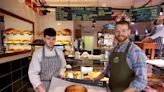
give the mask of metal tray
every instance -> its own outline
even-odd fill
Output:
[[[107,83],[105,82],[107,81],[102,81],[94,82],[91,80],[78,79],[68,78],[65,80],[72,82],[84,84],[94,86],[102,87],[106,88],[107,92],[110,92],[110,89]]]

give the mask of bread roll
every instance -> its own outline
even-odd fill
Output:
[[[65,92],[87,92],[87,91],[86,87],[85,87],[81,85],[71,85],[67,87],[66,86]]]

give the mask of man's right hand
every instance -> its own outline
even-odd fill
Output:
[[[38,92],[46,92],[43,86],[40,84],[37,88]]]
[[[100,81],[103,77],[104,79],[104,75],[102,74],[99,75],[95,78],[92,79],[93,82]]]

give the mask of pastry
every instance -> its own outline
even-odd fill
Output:
[[[87,92],[87,91],[86,87],[85,87],[81,85],[70,85],[66,87],[65,92]]]
[[[63,31],[62,29],[62,34],[67,35],[71,35],[71,30],[69,29],[64,29]]]

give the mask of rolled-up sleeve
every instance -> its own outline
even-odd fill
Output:
[[[36,89],[41,83],[41,82],[39,74],[41,69],[40,66],[40,60],[42,59],[39,59],[38,55],[35,51],[32,57],[32,59],[29,66],[28,73],[29,79],[31,83],[32,84],[34,89]]]
[[[66,70],[66,62],[63,51],[61,50],[57,50],[59,51],[59,55],[61,60],[61,64],[60,75],[63,75],[65,70]]]
[[[132,66],[132,70],[134,71],[135,75],[135,79],[130,83],[130,87],[134,88],[138,92],[142,90],[146,87],[147,83],[147,66],[146,61],[147,57],[146,56],[142,51],[138,50],[137,50],[132,54],[131,61],[133,61]]]
[[[159,37],[164,37],[163,33],[164,35],[164,26],[163,28],[158,30],[158,32],[152,35],[151,38],[154,39],[158,38]]]

